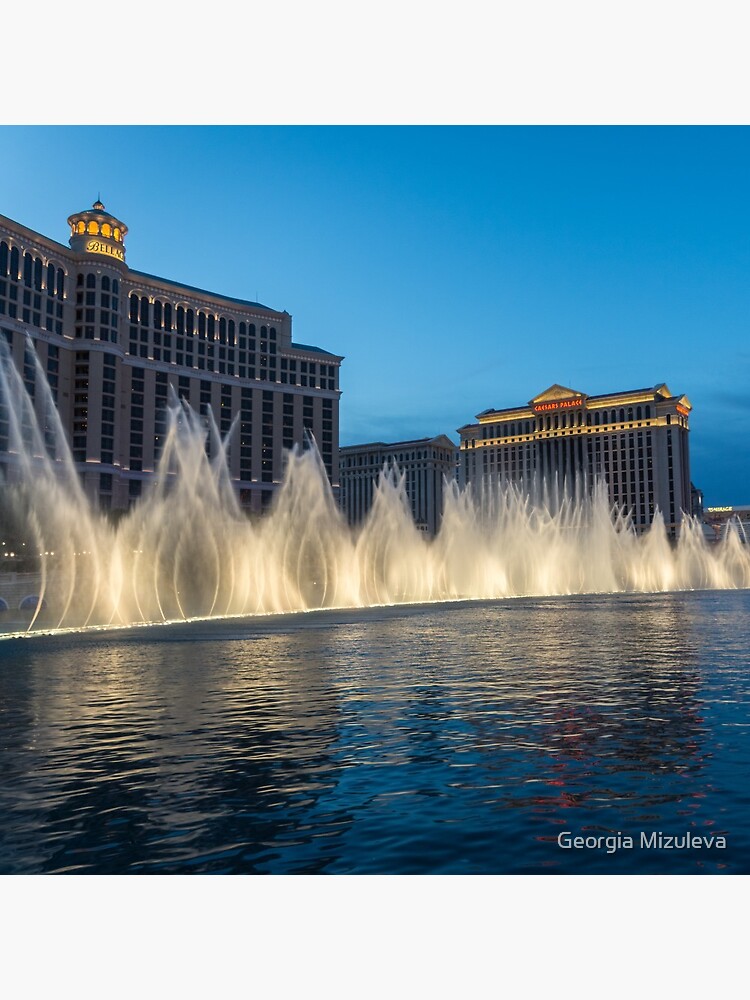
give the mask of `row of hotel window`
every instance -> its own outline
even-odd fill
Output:
[[[456,461],[453,453],[431,449],[392,454],[373,453],[361,455],[347,456],[341,463],[342,468],[358,468],[363,467],[381,469],[384,463],[393,460],[399,463],[428,460],[439,460],[452,465]]]
[[[191,336],[196,334],[202,338],[229,346],[242,346],[247,337],[255,335],[255,325],[199,310],[156,300],[152,304],[148,297],[131,293],[129,301],[129,316],[131,324]],[[261,335],[275,342],[277,338],[276,327],[261,327]]]
[[[209,371],[221,374],[321,389],[336,390],[336,365],[279,357],[277,343],[270,339],[277,331],[260,326],[260,340],[256,339],[255,324],[248,324],[247,334],[240,334],[239,346],[233,347],[176,334],[142,329],[135,326],[130,327],[129,355]]]
[[[37,365],[40,361],[44,363],[45,376],[55,405],[58,397],[59,361],[59,346],[52,344],[46,345],[46,358],[42,357],[38,360],[33,349],[25,342],[23,353],[23,363],[21,373],[25,389],[32,401],[36,399]],[[6,403],[0,399],[0,452],[8,451],[10,436],[10,414]],[[53,422],[45,420],[43,430],[44,441],[48,453],[52,458],[61,457],[56,455],[56,437]],[[32,423],[26,419],[24,414],[19,414],[22,418],[21,429],[25,444],[30,447],[34,446]],[[14,338],[14,331],[3,326],[0,331],[12,351]]]
[[[568,460],[567,447],[573,445],[571,460],[583,469],[584,461],[588,468],[598,469],[601,455],[608,469],[611,454],[613,467],[617,467],[618,457],[621,469],[630,468],[631,472],[643,472],[644,465],[650,476],[653,465],[653,443],[651,430],[644,431],[615,434],[610,437],[588,439],[584,450],[582,439],[568,439],[568,446],[562,441],[547,441],[540,444],[540,455],[555,466]],[[497,463],[498,467],[514,462],[518,458],[519,466],[534,467],[537,454],[537,447],[533,442],[505,448],[488,448],[481,451],[484,469]]]
[[[11,282],[20,282],[26,287],[40,292],[44,290],[51,296],[56,296],[61,301],[64,297],[65,273],[63,269],[50,263],[45,267],[41,258],[32,256],[28,251],[21,254],[18,247],[14,246],[10,248],[6,242],[0,241],[0,278],[9,278]]]
[[[236,346],[238,333],[242,347],[242,338],[247,336],[248,328],[254,332],[253,325],[183,306],[157,300],[151,303],[148,297],[130,293],[130,322],[141,326],[202,337],[231,346]],[[0,241],[0,280],[7,278],[9,282],[3,284],[3,294],[8,297],[8,285],[19,284],[33,291],[46,293],[62,302],[65,297],[66,272],[52,262],[45,265],[41,258]],[[98,281],[96,273],[78,274],[76,286],[79,291],[86,291],[86,305],[92,307],[100,304],[103,308],[117,312],[118,304],[96,299],[97,288],[106,296],[119,296],[119,281],[104,274]],[[276,340],[276,328],[270,327],[269,339]],[[17,302],[17,292],[12,299]]]
[[[243,340],[255,333],[254,325],[198,310],[157,300],[151,303],[147,297],[130,293],[130,323],[136,325],[191,336],[195,334],[210,341],[216,340],[228,346],[243,346]],[[0,279],[9,278],[9,284],[19,283],[31,290],[56,298],[62,302],[65,296],[65,271],[52,263],[45,266],[41,258],[32,255],[2,241],[0,245]],[[119,294],[119,280],[103,274],[98,282],[96,273],[78,274],[76,285],[78,292],[86,292],[85,305],[90,308],[99,305],[107,310],[117,312],[119,305],[116,298]],[[269,340],[275,341],[278,333],[273,326],[267,330]],[[97,302],[96,293],[98,289],[104,297]],[[9,290],[6,283],[3,287],[6,298]],[[77,302],[83,305],[83,298],[78,297]],[[112,303],[109,299],[110,293],[115,299]],[[261,336],[267,331],[261,328]],[[17,293],[12,298],[17,301]]]
[[[87,460],[89,352],[76,352],[73,436],[74,460],[82,462]],[[133,368],[131,373],[129,466],[132,471],[143,471],[145,380],[145,369]],[[102,388],[101,437],[100,462],[112,464],[114,439],[116,362],[115,355],[105,354]],[[274,408],[278,403],[278,394],[271,391],[262,391],[262,482],[274,482],[273,455],[274,444],[273,431]],[[243,388],[241,394],[239,438],[240,444],[240,479],[251,480],[252,407],[254,390]],[[155,416],[153,432],[154,458],[158,457],[167,427],[167,409],[169,378],[167,372],[155,372],[154,377]],[[323,399],[322,411],[320,451],[330,476],[332,469],[333,414],[332,401]],[[228,433],[235,414],[232,407],[232,387],[224,384],[220,391],[220,402],[217,420],[222,436]],[[295,395],[283,394],[283,448],[290,448],[294,445],[293,419]],[[302,427],[313,433],[313,397],[302,398]],[[200,405],[203,412],[212,405],[212,381],[200,381]],[[188,399],[190,394],[190,378],[180,377],[176,388],[181,398]],[[206,443],[207,453],[211,456],[212,441],[209,434]],[[231,458],[233,445],[230,441],[228,453]]]
[[[106,275],[102,275],[97,292],[97,276],[90,272],[84,277],[83,273],[78,275],[76,293],[75,332],[76,338],[97,339],[117,343],[118,339],[120,297],[119,280]],[[97,323],[97,305],[99,310]]]
[[[604,426],[617,423],[623,424],[652,419],[652,405],[640,406],[634,407],[586,411],[585,418],[583,410],[543,415],[538,416],[534,421],[530,420],[506,423],[485,424],[482,428],[482,438],[506,437],[533,433],[540,430],[553,430],[589,426]]]
[[[11,247],[3,240],[0,244],[0,314],[61,335],[63,331],[63,305],[66,273],[51,262],[45,266],[41,258],[33,256],[27,252],[21,254],[17,246]]]
[[[335,366],[301,361],[298,373],[296,359],[281,358],[277,369],[277,331],[275,327],[260,326],[260,357],[253,356],[257,346],[255,324],[214,316],[203,311],[156,301],[151,304],[146,297],[132,294],[130,298],[130,355],[246,378],[257,378],[306,387],[336,390]],[[0,314],[62,335],[65,271],[51,263],[45,269],[41,259],[2,242],[0,246]],[[116,278],[78,273],[76,284],[75,334],[77,338],[118,343],[120,281]],[[196,333],[199,339],[195,349],[193,337]],[[172,331],[177,335],[172,346]],[[42,292],[46,303],[42,309]]]
[[[587,479],[592,476],[603,476],[608,485],[611,501],[619,507],[626,506],[635,523],[643,525],[650,523],[655,513],[653,456],[651,431],[646,431],[645,446],[643,432],[638,432],[637,437],[632,433],[615,436],[610,443],[607,439],[588,441],[585,451],[579,446],[578,461],[573,463],[568,471],[572,481],[582,474]],[[521,482],[531,483],[539,474],[544,479],[552,475],[564,473],[565,469],[558,464],[564,453],[559,450],[559,443],[547,442],[542,446],[543,452],[538,455],[534,447],[528,444],[515,446],[505,449],[488,449],[482,452],[483,478],[490,483]],[[477,473],[476,455],[464,453],[464,473],[466,478],[476,479]],[[674,487],[670,457],[669,472],[671,510],[672,520],[674,513]]]
[[[147,297],[131,293],[130,298],[130,322],[144,327],[202,337],[230,346],[236,346],[239,332],[239,347],[250,330],[254,332],[253,325],[205,312],[156,300],[152,304]],[[65,271],[51,262],[45,266],[41,258],[26,252],[22,255],[17,247],[10,247],[3,240],[0,244],[0,280],[8,278],[9,282],[3,282],[2,293],[8,299],[11,286],[18,283],[29,289],[58,299],[62,302],[65,297]],[[76,281],[77,303],[83,305],[83,293],[86,292],[85,303],[88,307],[99,306],[107,311],[118,312],[119,280],[104,274],[97,281],[97,275],[91,272],[85,275],[80,273]],[[270,340],[276,340],[276,329],[272,326],[268,333]],[[11,297],[17,302],[17,292]],[[101,293],[97,300],[97,289]]]

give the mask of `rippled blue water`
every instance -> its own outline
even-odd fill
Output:
[[[750,593],[693,592],[652,595],[617,595],[381,608],[200,623],[0,641],[0,873],[745,873],[750,871]],[[640,834],[725,836],[727,848],[640,848]],[[565,831],[574,836],[632,836],[634,849],[561,849],[557,836]]]

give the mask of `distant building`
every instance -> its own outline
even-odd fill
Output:
[[[689,459],[688,421],[692,406],[685,395],[674,395],[664,383],[648,388],[590,396],[557,383],[522,406],[504,409],[487,409],[477,415],[477,422],[460,428],[459,482],[479,489],[481,485],[515,483],[529,494],[545,485],[548,492],[565,488],[573,495],[585,495],[598,476],[607,482],[611,504],[628,510],[637,529],[643,529],[652,523],[657,508],[661,511],[671,535],[677,532],[684,512],[690,515],[692,507]]]
[[[692,515],[700,520],[704,519],[704,492],[691,483],[691,511]]]
[[[703,516],[705,523],[712,528],[717,538],[721,536],[723,529],[730,520],[738,522],[748,538],[750,538],[750,505],[724,506],[704,507]]]
[[[444,488],[444,480],[451,481],[455,479],[457,450],[455,445],[445,434],[430,438],[424,438],[387,444],[380,442],[350,446],[340,448],[340,503],[351,525],[363,520],[371,507],[379,474],[384,467],[392,468],[394,464],[405,477],[405,486],[415,524],[429,534],[436,535],[442,516]]]
[[[33,397],[36,374],[25,341],[29,335],[51,388],[87,495],[103,507],[128,508],[154,473],[166,431],[165,410],[170,390],[203,414],[209,406],[222,436],[239,420],[228,451],[229,469],[242,504],[255,512],[266,508],[284,473],[284,450],[305,443],[307,430],[314,435],[334,491],[338,485],[339,368],[343,357],[317,347],[292,342],[292,316],[252,301],[238,299],[130,269],[125,263],[127,227],[97,201],[92,208],[69,216],[69,248],[0,215],[0,333],[10,345],[14,362]],[[7,426],[0,418],[0,463],[10,467]]]

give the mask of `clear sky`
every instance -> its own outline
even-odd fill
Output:
[[[135,269],[290,311],[295,340],[342,354],[341,444],[448,433],[457,442],[456,429],[485,408],[521,405],[554,382],[591,394],[660,384],[691,399],[691,476],[709,505],[750,504],[750,202],[750,131],[749,127],[412,126],[0,126],[0,213],[67,244],[66,216],[100,199],[128,225],[127,262]]]

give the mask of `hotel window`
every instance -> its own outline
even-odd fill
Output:
[[[207,408],[211,407],[212,382],[206,380],[201,380],[200,385],[200,405],[201,413],[207,413]]]
[[[143,368],[133,368],[131,372],[131,393],[130,397],[131,407],[129,466],[132,471],[141,471],[143,455],[142,445],[143,439],[143,426],[145,383]]]
[[[230,430],[232,418],[232,389],[231,385],[222,384],[220,394],[220,431],[222,438],[226,437]]]
[[[262,401],[261,474],[261,482],[273,482],[273,424],[274,402],[275,393],[271,391],[263,391]]]
[[[247,481],[252,478],[252,390],[244,388],[241,390],[240,411],[240,478]]]
[[[168,416],[168,374],[164,372],[155,372],[155,397],[154,446],[154,459],[157,460],[160,455],[164,437],[166,433]]]
[[[88,426],[88,392],[89,370],[89,354],[85,351],[78,351],[75,355],[75,368],[76,382],[74,395],[73,454],[74,460],[78,462],[85,462]]]
[[[47,265],[46,289],[49,296],[53,296],[55,289],[55,266],[51,263]]]

